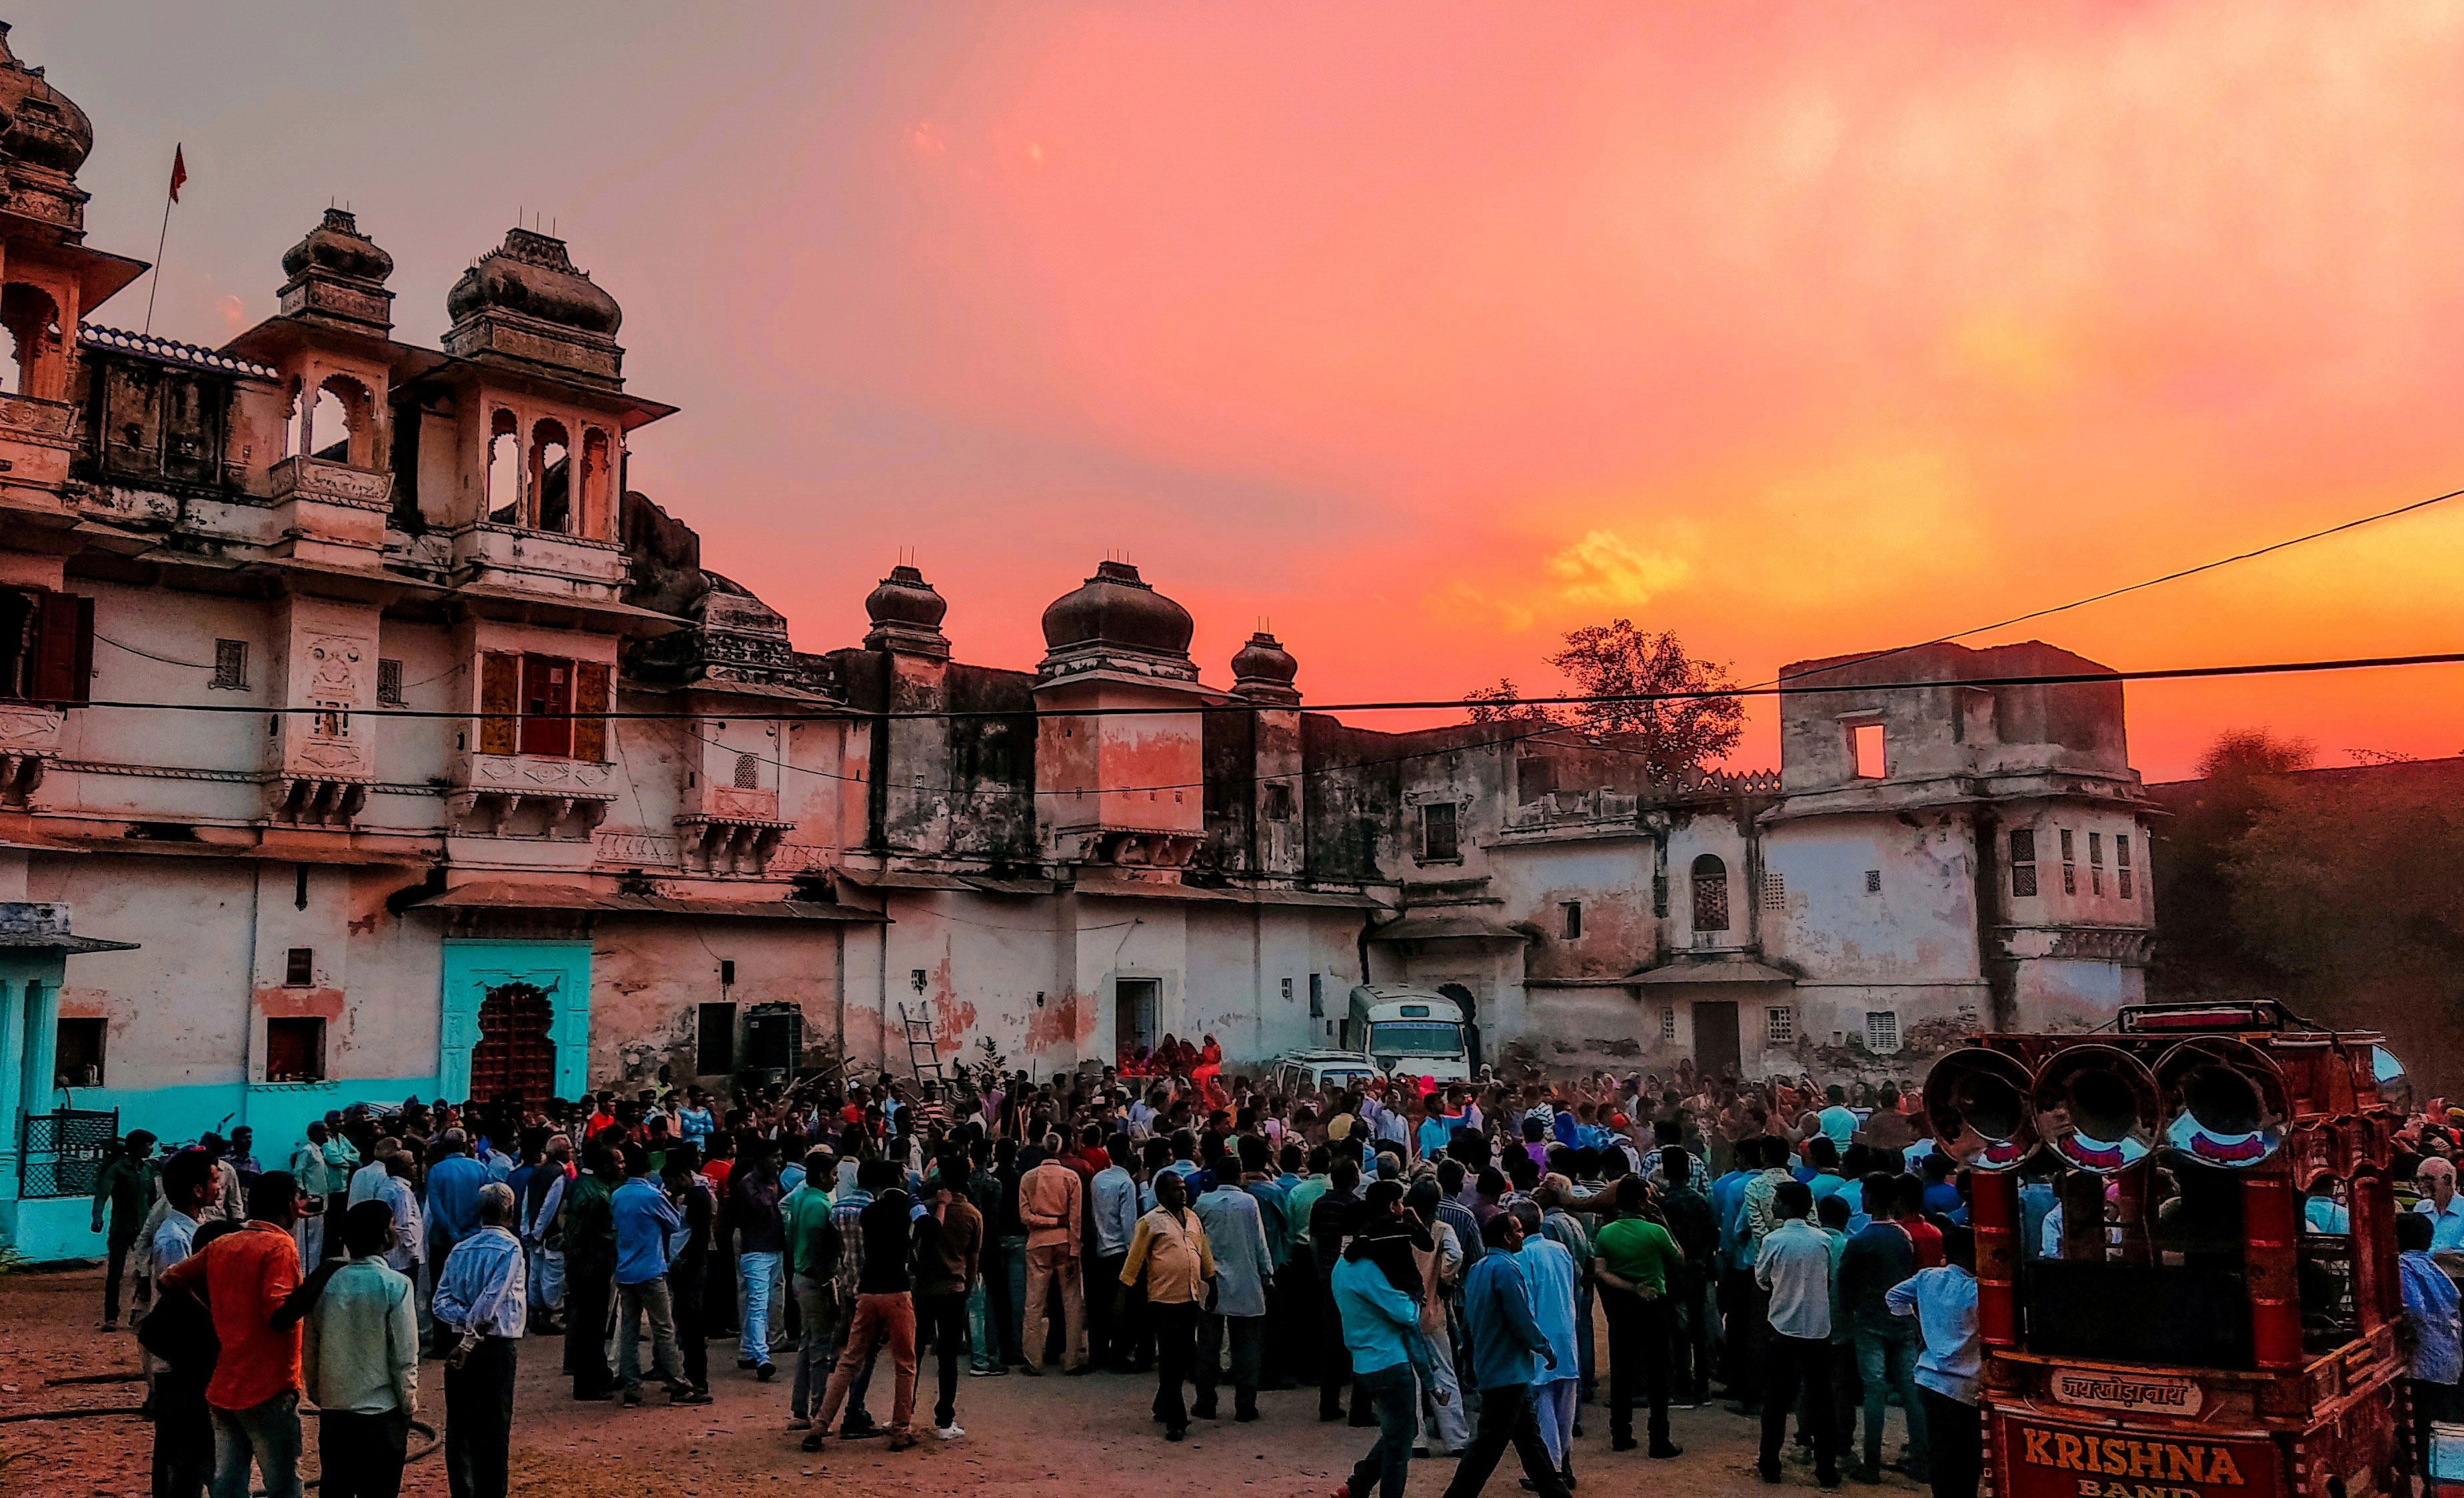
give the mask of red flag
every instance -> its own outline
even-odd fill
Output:
[[[175,144],[175,157],[169,183],[169,200],[175,203],[179,200],[180,190],[188,178],[184,157],[184,145]]]

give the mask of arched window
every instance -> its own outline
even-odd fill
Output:
[[[10,336],[7,367],[2,371],[9,393],[45,400],[64,400],[66,369],[57,304],[50,295],[33,284],[12,281],[0,290],[0,324]]]
[[[1718,856],[1705,853],[1697,857],[1691,867],[1693,930],[1697,932],[1727,932],[1730,926],[1727,876],[1724,862]]]
[[[550,417],[534,424],[528,475],[537,501],[533,508],[533,523],[538,530],[569,535],[573,529],[573,492],[570,438],[566,427]]]
[[[368,467],[373,457],[373,433],[369,424],[372,403],[367,390],[357,380],[340,374],[329,377],[319,386],[314,401],[306,405],[298,419],[302,426],[291,444],[292,452],[306,453],[319,460]]]
[[[733,782],[735,789],[757,790],[760,787],[760,759],[757,755],[746,753],[737,755],[734,765]]]
[[[520,522],[521,457],[517,420],[512,410],[497,408],[492,411],[486,471],[485,513],[490,522],[509,525]]]

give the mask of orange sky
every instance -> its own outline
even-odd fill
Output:
[[[1907,642],[2075,597],[2464,484],[2464,8],[2427,3],[2161,5],[754,7],[489,6],[193,8],[86,0],[22,14],[12,42],[96,117],[91,243],[148,254],[174,140],[193,175],[174,220],[156,331],[213,343],[272,312],[279,254],[334,197],[397,256],[398,335],[433,342],[450,280],[522,209],[553,215],[579,261],[624,303],[630,386],[686,409],[635,438],[633,482],[703,532],[706,560],[787,611],[804,650],[853,643],[865,591],[906,546],[953,602],[948,628],[963,658],[1031,667],[1040,607],[1118,550],[1194,611],[1210,680],[1262,615],[1296,652],[1312,700],[1454,694],[1502,674],[1551,689],[1542,657],[1566,628],[1626,614],[1762,680],[1783,660]],[[2122,667],[2454,650],[2464,506],[2435,511],[2022,630]],[[2152,779],[2177,776],[2219,727],[2267,723],[2345,753],[2464,751],[2464,672],[2445,670],[2131,690],[2133,760]],[[1735,758],[1775,760],[1767,715]],[[139,322],[143,282],[99,317]]]

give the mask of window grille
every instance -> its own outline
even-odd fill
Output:
[[[1793,1008],[1790,1005],[1772,1005],[1767,1011],[1767,1040],[1771,1046],[1793,1045],[1795,1035]]]
[[[247,690],[247,643],[239,640],[218,639],[215,643],[213,674],[209,684],[211,688],[226,690]]]
[[[1867,1049],[1879,1054],[1895,1052],[1900,1046],[1899,1022],[1895,1011],[1868,1011],[1865,1017],[1865,1035]]]
[[[759,756],[748,753],[736,756],[733,773],[733,784],[736,789],[754,790],[759,788],[761,760]]]
[[[403,664],[400,660],[381,658],[378,663],[377,699],[380,706],[400,707],[405,705],[403,687]]]
[[[2012,893],[2015,896],[2035,896],[2037,892],[2035,834],[2032,828],[2016,828],[2009,833],[2010,859],[2012,870]]]

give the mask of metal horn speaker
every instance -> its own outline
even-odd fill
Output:
[[[2263,1052],[2242,1041],[2227,1037],[2204,1037],[2183,1041],[2161,1057],[2154,1071],[2169,1117],[2164,1133],[2164,1144],[2193,1163],[2230,1170],[2251,1169],[2274,1156],[2282,1146],[2284,1121],[2290,1112],[2288,1090],[2280,1068]]]
[[[2076,1046],[2054,1053],[2036,1072],[2031,1095],[2039,1136],[2072,1168],[2106,1176],[2122,1173],[2147,1158],[2157,1144],[2161,1091],[2148,1068],[2127,1053],[2106,1045]]]
[[[2035,1148],[2038,1140],[2029,1106],[2031,1079],[2027,1068],[2012,1055],[1978,1047],[1968,1047],[1946,1054],[1929,1069],[1923,1093],[1924,1109],[1944,1155],[1972,1169],[1996,1173],[2015,1170]]]

